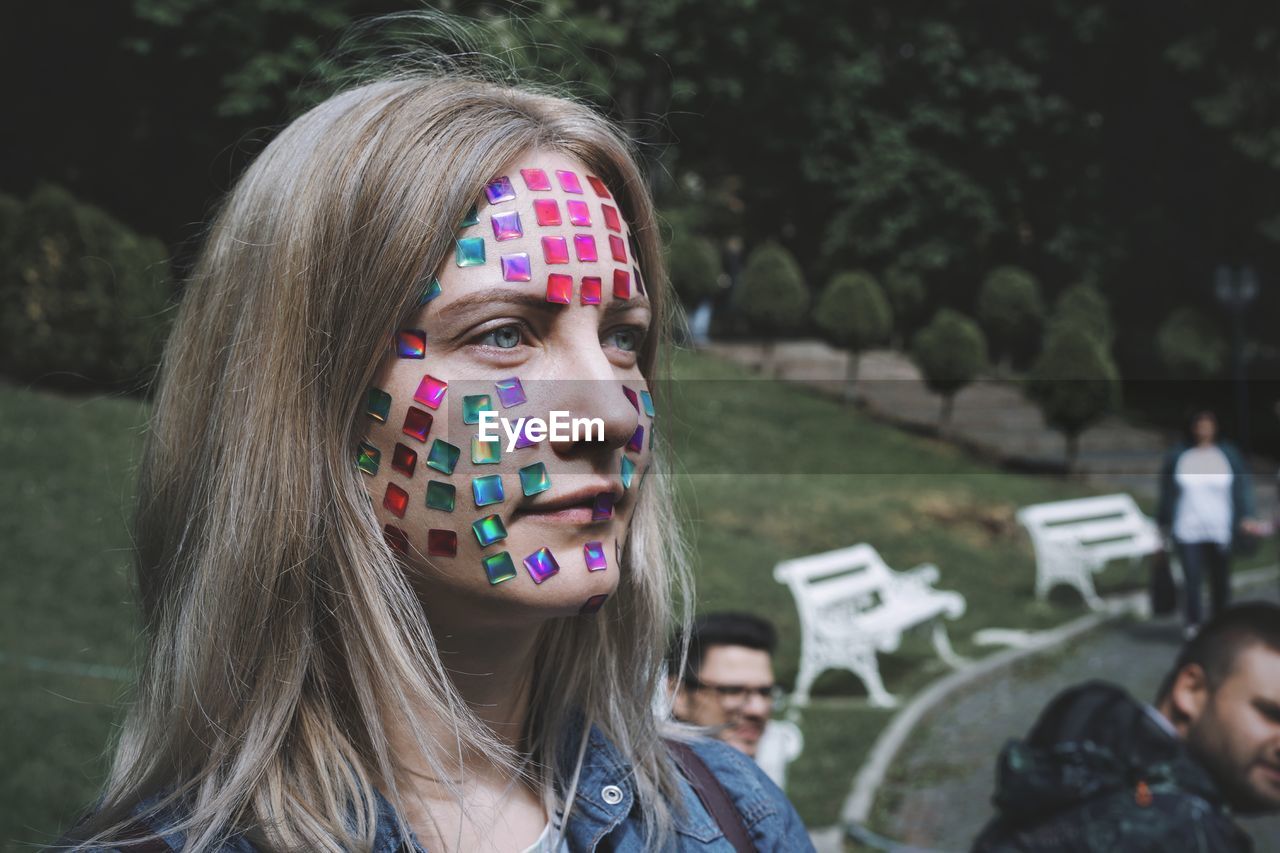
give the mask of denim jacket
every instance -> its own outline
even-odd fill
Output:
[[[622,853],[647,850],[631,778],[631,766],[594,725],[590,733],[573,807],[568,818],[565,836],[571,851],[607,850]],[[701,738],[690,745],[721,783],[737,809],[757,851],[802,851],[814,849],[804,826],[788,799],[749,757],[720,742]],[[733,848],[684,777],[680,780],[685,812],[675,814],[675,850],[713,853],[732,853]],[[394,808],[379,794],[378,824],[372,853],[427,853],[414,837],[406,839],[398,832]],[[222,853],[254,853],[257,849],[245,838],[236,838],[221,847]],[[166,832],[163,822],[150,824],[152,831],[159,831],[173,850],[180,850],[183,842],[182,834]],[[566,741],[576,744],[576,736]]]

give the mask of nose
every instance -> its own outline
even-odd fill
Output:
[[[623,446],[632,438],[639,423],[638,413],[622,390],[625,383],[637,391],[643,380],[628,382],[619,377],[620,372],[603,351],[597,338],[593,333],[589,340],[565,353],[561,367],[553,381],[550,396],[553,407],[568,412],[570,418],[599,419],[602,429],[594,425],[579,432],[576,440],[571,436],[548,440],[554,450],[560,457],[568,457],[588,451],[607,454]]]
[[[772,713],[773,699],[762,696],[758,693],[753,692],[748,694],[748,697],[743,707],[743,715],[754,718],[766,718]]]

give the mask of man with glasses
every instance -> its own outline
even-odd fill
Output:
[[[766,620],[744,613],[721,612],[704,615],[693,622],[688,644],[688,657],[683,679],[678,684],[672,679],[673,713],[678,720],[710,728],[714,735],[749,756],[755,757],[773,709],[776,690],[771,658],[776,645],[776,631]],[[680,642],[678,636],[671,645],[667,670],[674,675],[679,669]]]

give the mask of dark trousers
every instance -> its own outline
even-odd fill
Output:
[[[1210,590],[1210,619],[1228,605],[1230,594],[1230,546],[1212,542],[1180,542],[1175,543],[1184,576],[1185,616],[1187,625],[1199,625],[1203,621],[1202,602],[1202,586],[1207,574]]]

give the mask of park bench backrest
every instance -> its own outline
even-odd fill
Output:
[[[1100,564],[1114,559],[1139,557],[1155,550],[1159,544],[1158,534],[1151,520],[1143,514],[1129,494],[1115,494],[1028,506],[1017,512],[1018,519],[1027,529],[1037,545],[1070,539],[1083,547],[1093,561]]]
[[[865,602],[863,609],[877,601],[884,603],[886,593],[893,588],[893,578],[888,568],[874,548],[864,543],[826,553],[784,562],[775,567],[774,575],[777,580],[786,582],[794,594],[806,627],[820,617],[821,611],[832,605],[848,601]]]

